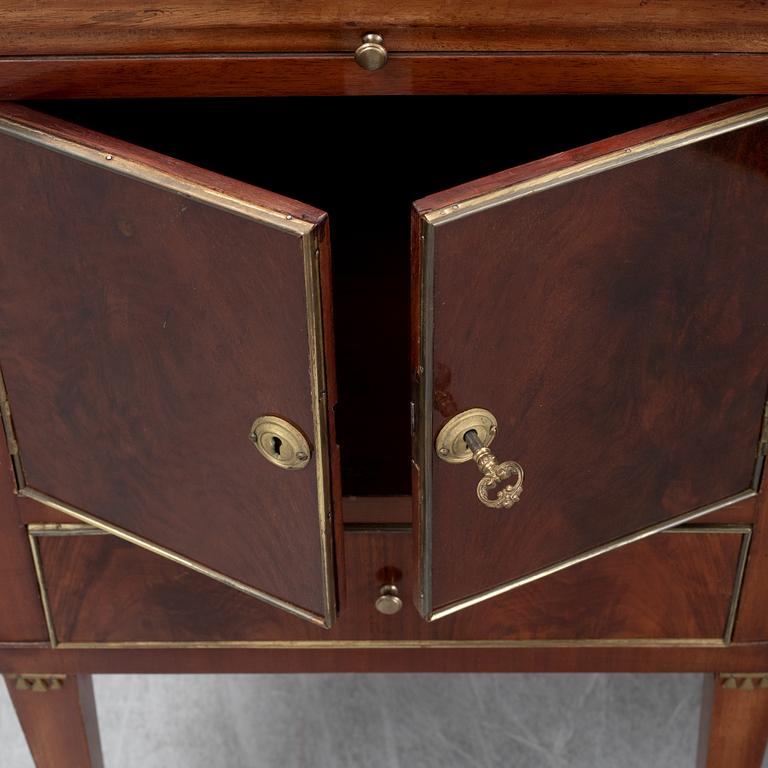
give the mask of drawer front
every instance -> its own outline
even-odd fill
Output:
[[[396,645],[598,643],[682,643],[722,645],[730,640],[750,534],[748,525],[679,528],[580,564],[443,619],[427,624],[417,613],[412,592],[411,535],[407,529],[384,531],[360,527],[346,531],[347,599],[331,631],[295,621],[248,596],[102,532],[78,526],[30,526],[30,538],[35,552],[52,640],[61,647],[103,645],[226,644],[264,646],[392,643]],[[373,606],[381,585],[393,579],[403,597],[403,609],[395,615],[382,615]]]

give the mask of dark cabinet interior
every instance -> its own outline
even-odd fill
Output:
[[[409,250],[412,202],[421,197],[526,162],[723,101],[723,97],[640,96],[412,97],[106,100],[30,102],[29,107],[306,203],[329,212],[333,264],[334,328],[338,382],[337,435],[341,451],[342,490],[345,496],[407,495],[411,493]],[[472,300],[461,311],[472,311]]]

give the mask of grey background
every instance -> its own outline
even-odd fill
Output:
[[[531,768],[694,768],[702,675],[559,674],[229,675],[214,676],[99,676],[94,678],[106,768],[286,768],[309,766],[327,768],[459,768],[465,766]],[[5,768],[33,768],[4,685],[0,698],[0,764]]]

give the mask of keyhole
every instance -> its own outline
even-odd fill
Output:
[[[272,436],[272,448],[274,455],[280,457],[281,453],[282,440],[276,436]]]

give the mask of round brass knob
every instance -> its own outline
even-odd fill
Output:
[[[388,584],[381,587],[379,596],[375,602],[375,606],[376,610],[383,614],[392,615],[401,611],[403,603],[401,599],[398,595],[398,588],[393,584]]]
[[[363,36],[362,43],[355,51],[355,60],[358,65],[364,69],[370,71],[378,70],[382,68],[386,65],[388,58],[388,53],[383,44],[383,38],[379,35],[374,33],[370,33]]]

